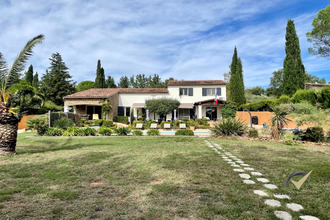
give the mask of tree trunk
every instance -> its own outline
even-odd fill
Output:
[[[19,118],[17,118],[14,114],[7,112],[0,112],[0,156],[2,156],[10,154],[14,154],[17,152],[15,151],[17,139],[17,134]]]

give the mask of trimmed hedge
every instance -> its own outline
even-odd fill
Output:
[[[114,118],[114,122],[123,123],[124,124],[128,124],[128,116],[115,116]]]
[[[176,137],[177,136],[194,136],[194,132],[192,130],[188,129],[181,129],[175,132]]]
[[[292,97],[291,101],[294,103],[296,103],[307,102],[313,105],[316,105],[317,101],[317,97],[316,92],[315,90],[298,90]]]

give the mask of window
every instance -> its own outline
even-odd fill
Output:
[[[118,107],[118,116],[124,116],[124,107]]]
[[[188,96],[193,96],[193,88],[180,88],[180,97],[181,95]]]
[[[205,96],[215,96],[216,94],[217,91],[217,95],[220,96],[221,94],[221,88],[203,88],[202,91],[202,95]]]
[[[126,107],[126,116],[128,116],[129,118],[130,114],[130,107]]]

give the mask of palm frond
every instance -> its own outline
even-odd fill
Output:
[[[18,74],[24,70],[26,63],[28,59],[33,53],[33,49],[37,44],[42,43],[44,39],[44,35],[40,34],[27,42],[27,43],[20,53],[19,53],[10,69],[9,70],[7,74],[4,78],[4,81],[3,86],[7,88],[10,86],[12,77]]]
[[[3,56],[1,52],[0,53],[0,84],[1,86],[4,82],[5,76],[7,75],[8,71],[8,67],[6,61],[5,61]]]

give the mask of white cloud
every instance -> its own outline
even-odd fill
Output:
[[[39,33],[44,33],[46,37],[45,43],[35,48],[35,54],[30,61],[41,76],[49,65],[49,58],[53,52],[59,52],[70,69],[70,73],[76,81],[89,80],[94,80],[97,60],[101,60],[107,74],[112,74],[117,81],[122,74],[160,74],[163,79],[170,77],[181,79],[217,79],[222,78],[222,74],[228,71],[234,47],[237,46],[239,55],[242,59],[246,86],[250,87],[256,85],[267,86],[272,72],[282,67],[284,56],[284,37],[287,18],[282,16],[265,21],[256,18],[278,7],[283,7],[284,2],[280,1],[275,2],[250,0],[242,1],[186,1],[182,0],[172,1],[156,1],[152,0],[136,1],[109,1],[105,0],[93,1],[50,1],[34,0],[30,1],[12,0],[10,4],[0,3],[0,12],[2,16],[0,41],[4,42],[0,49],[9,62],[13,60],[26,41]],[[323,59],[316,59],[306,53],[308,45],[305,38],[306,31],[310,30],[310,23],[316,12],[308,14],[300,14],[294,19],[301,44],[304,63],[308,72],[330,70],[329,64]]]

